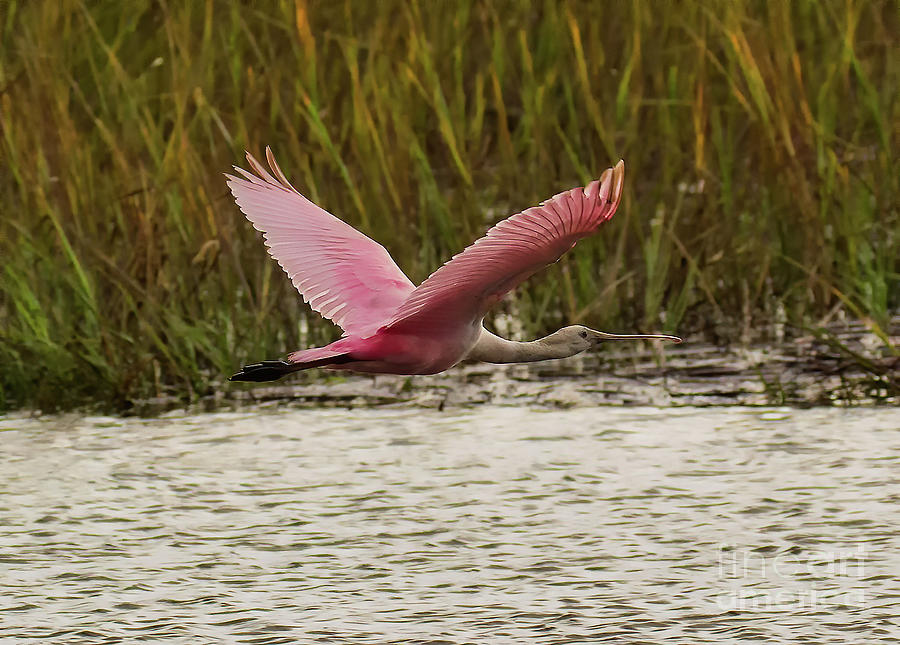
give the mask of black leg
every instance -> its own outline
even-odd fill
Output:
[[[244,366],[242,370],[230,377],[229,381],[265,382],[277,380],[285,375],[301,369],[301,366],[280,360],[267,360],[260,362]]]

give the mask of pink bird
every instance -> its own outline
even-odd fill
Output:
[[[579,241],[612,217],[621,201],[624,177],[623,160],[585,188],[573,188],[496,224],[486,235],[452,258],[416,288],[381,245],[311,202],[290,184],[267,147],[266,156],[273,175],[248,153],[252,173],[235,166],[241,177],[226,174],[227,183],[243,213],[263,235],[270,254],[280,265],[310,307],[343,329],[343,337],[327,346],[296,351],[283,360],[270,360],[248,365],[229,379],[235,381],[272,381],[292,372],[317,367],[373,373],[436,374],[466,359],[495,363],[527,362],[570,357],[608,340],[660,339],[682,342],[678,337],[661,334],[610,334],[578,325],[568,326],[533,342],[514,342],[490,333],[482,324],[485,314],[509,291],[542,268],[556,261]]]

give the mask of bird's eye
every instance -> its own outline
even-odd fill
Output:
[[[586,331],[581,331],[579,334],[581,338],[587,338],[588,335]]]

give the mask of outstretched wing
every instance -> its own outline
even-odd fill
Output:
[[[226,173],[227,183],[240,209],[264,237],[269,253],[285,271],[306,302],[323,316],[338,325],[348,334],[368,336],[387,322],[416,287],[394,262],[384,247],[310,201],[293,188],[275,161],[271,151],[267,146],[266,156],[274,177],[248,152],[247,159],[253,173],[234,166],[243,179]]]
[[[491,228],[486,235],[455,256],[427,278],[398,309],[386,326],[392,329],[435,328],[480,322],[488,310],[509,291],[543,267],[556,261],[580,239],[594,232],[599,225],[611,218],[620,203],[624,176],[624,162],[620,161],[615,168],[606,170],[598,181],[594,181],[585,188],[576,188],[559,194],[541,204],[510,217]]]

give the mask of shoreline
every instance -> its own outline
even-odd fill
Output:
[[[319,371],[301,372],[290,381],[256,386],[230,384],[224,379],[204,395],[189,401],[171,388],[162,396],[132,401],[118,410],[101,401],[56,412],[12,407],[0,416],[71,414],[153,417],[179,410],[195,413],[287,406],[293,409],[401,407],[444,410],[486,405],[530,406],[539,409],[609,406],[696,407],[725,406],[847,407],[856,406],[900,406],[900,355],[893,353],[900,342],[900,314],[892,318],[887,332],[890,348],[861,321],[834,322],[816,332],[789,338],[781,342],[719,347],[706,341],[660,346],[646,344],[622,350],[611,344],[596,352],[536,363],[502,365],[465,363],[440,374],[428,376],[375,375]]]

